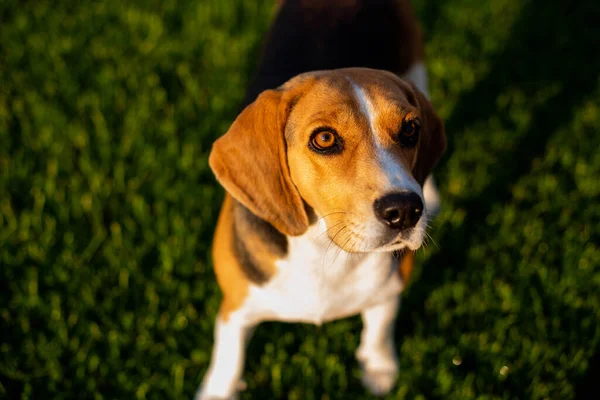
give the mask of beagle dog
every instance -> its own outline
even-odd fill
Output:
[[[400,295],[409,277],[415,251],[422,245],[435,196],[435,187],[429,184],[429,196],[423,186],[446,146],[444,127],[428,100],[421,35],[408,0],[289,0],[280,5],[255,78],[248,91],[247,104],[226,133],[214,143],[208,163],[226,192],[213,243],[213,268],[224,297],[215,323],[213,357],[195,399],[235,398],[243,368],[245,347],[254,327],[264,321],[284,321],[320,324],[360,313],[364,325],[357,354],[364,386],[377,396],[387,393],[394,386],[398,369],[393,333]]]

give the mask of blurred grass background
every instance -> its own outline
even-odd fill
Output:
[[[206,163],[212,141],[226,131],[236,113],[273,12],[272,2],[150,0],[81,2],[21,1],[3,0],[0,9],[0,397],[12,399],[191,399],[210,358],[213,321],[220,297],[210,265],[209,248],[222,193]],[[398,386],[388,398],[515,399],[568,399],[589,397],[600,374],[600,132],[600,3],[532,0],[413,0],[425,29],[432,100],[446,123],[450,146],[436,173],[445,202],[431,233],[436,243],[419,253],[419,268],[403,298],[397,332],[401,370]],[[360,385],[353,353],[359,341],[360,319],[352,318],[322,326],[270,323],[259,327],[250,346],[245,377],[249,386],[242,398],[267,399],[370,399]]]

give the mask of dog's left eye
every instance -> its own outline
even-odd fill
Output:
[[[419,136],[421,125],[420,120],[415,118],[416,119],[404,120],[402,123],[398,139],[402,147],[413,147],[417,144]]]
[[[342,148],[342,140],[333,129],[324,127],[315,130],[312,134],[309,143],[309,148],[314,151],[318,153],[325,154],[332,154],[341,152]]]

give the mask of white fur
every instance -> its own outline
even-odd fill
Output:
[[[388,181],[387,189],[394,190],[409,190],[419,194],[422,197],[421,189],[418,183],[397,159],[398,158],[392,156],[391,152],[382,145],[376,132],[376,128],[373,121],[377,119],[377,114],[367,93],[359,86],[352,82],[354,92],[363,113],[369,124],[371,130],[375,139],[375,143],[377,147],[378,160],[385,174]]]
[[[366,364],[365,375],[376,374],[367,379],[378,386],[376,376],[383,369],[389,374],[395,362],[395,350],[390,345],[393,341],[393,330],[385,325],[394,324],[390,315],[395,314],[396,305],[386,311],[377,311],[380,304],[393,304],[404,286],[397,271],[398,265],[389,253],[375,253],[349,254],[331,242],[326,233],[327,225],[321,222],[310,227],[306,233],[298,237],[288,237],[288,256],[276,262],[277,272],[264,286],[251,285],[248,296],[241,308],[231,314],[227,322],[217,321],[212,361],[196,399],[229,398],[234,395],[242,372],[244,341],[248,331],[262,321],[272,320],[320,324],[324,322],[362,313],[367,327],[361,341]]]
[[[252,309],[252,318],[259,320],[265,318],[294,322],[304,322],[318,324],[356,314],[401,291],[402,285],[398,279],[392,279],[398,266],[393,264],[390,254],[376,253],[350,254],[333,244],[325,233],[326,227],[322,222],[313,226],[302,236],[288,238],[288,256],[276,262],[278,272],[264,287],[251,287],[249,304]],[[337,234],[342,241],[346,238],[343,227],[335,227],[332,234]]]
[[[436,185],[433,175],[429,175],[424,184],[423,189],[426,207],[429,218],[433,218],[439,213],[441,206],[441,202],[439,192]]]
[[[363,328],[360,344],[356,354],[362,370],[362,382],[372,393],[379,396],[388,393],[396,382],[398,369],[398,363],[393,339],[395,322],[400,300],[399,296],[392,296],[386,301],[367,309],[362,312]]]
[[[429,99],[429,94],[427,70],[425,64],[422,62],[417,62],[411,66],[407,72],[402,77],[402,78],[410,81]],[[425,182],[423,189],[426,207],[430,218],[432,218],[439,213],[441,205],[440,197],[438,189],[434,179],[433,180],[433,175],[430,175]]]
[[[320,324],[324,322],[358,314],[362,315],[364,328],[356,355],[362,370],[362,382],[373,394],[380,395],[389,392],[395,383],[398,365],[393,339],[394,325],[403,283],[397,271],[398,265],[388,252],[405,246],[414,249],[420,246],[425,230],[426,210],[410,237],[401,244],[376,249],[372,252],[348,253],[328,239],[327,228],[332,237],[337,235],[340,243],[351,240],[350,231],[364,239],[376,235],[379,226],[374,215],[368,221],[356,222],[356,226],[330,226],[322,219],[301,236],[288,238],[288,252],[286,257],[275,262],[276,274],[263,286],[251,285],[243,305],[225,321],[218,319],[215,328],[214,348],[210,367],[196,396],[196,400],[235,398],[243,368],[245,347],[254,327],[262,321],[272,320]],[[423,191],[406,169],[377,141],[377,156],[379,165],[387,180],[384,191],[410,190],[424,197],[428,207],[438,197],[434,182],[429,178]],[[373,132],[377,115],[369,96],[358,86],[351,82],[359,104]],[[427,94],[427,78],[424,66],[420,63],[410,68],[405,77],[413,81],[421,91]]]
[[[351,84],[363,114],[366,118],[369,124],[371,131],[375,132],[375,128],[373,123],[376,113],[374,108],[369,98],[363,89],[352,81],[350,78],[347,78]]]
[[[428,78],[427,74],[427,70],[425,64],[421,61],[420,61],[413,64],[409,69],[401,78],[411,81],[428,99],[429,97]]]
[[[395,192],[410,191],[418,194],[423,202],[426,203],[421,187],[414,178],[398,160],[397,158],[393,156],[390,150],[384,147],[376,134],[376,127],[374,122],[377,118],[377,113],[369,96],[362,88],[347,78],[351,82],[353,90],[361,109],[361,111],[369,123],[375,142],[378,162],[387,182],[382,189],[382,196],[388,193]],[[401,244],[377,249],[370,248],[369,250],[382,251],[392,251],[404,247],[408,247],[414,250],[420,247],[423,241],[427,224],[427,209],[425,209],[420,219],[408,239],[404,239]],[[358,233],[367,237],[365,245],[369,245],[369,238],[377,238],[382,227],[380,222],[375,217],[364,224],[363,232]]]
[[[227,399],[235,396],[236,388],[242,373],[244,361],[246,338],[253,327],[247,325],[243,313],[236,312],[231,314],[227,321],[223,321],[217,318],[214,333],[214,343],[211,363],[205,376],[203,384],[194,398],[197,400],[220,399]]]

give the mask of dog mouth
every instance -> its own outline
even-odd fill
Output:
[[[416,250],[422,245],[421,241],[414,239],[415,233],[414,228],[411,228],[395,235],[392,239],[385,241],[376,247],[371,251],[380,252],[393,252],[409,250]]]
[[[372,243],[371,246],[367,245],[359,246],[354,248],[354,252],[364,253],[375,252],[401,252],[407,250],[415,250],[414,246],[411,242],[404,234],[399,234],[401,235],[396,236],[390,240],[386,238],[378,240],[376,243]]]
[[[397,238],[387,243],[381,245],[372,250],[374,252],[401,252],[411,248],[410,244],[406,241],[401,238]]]
[[[422,244],[420,237],[418,228],[409,228],[399,232],[386,229],[382,231],[380,228],[376,234],[372,231],[368,235],[369,229],[363,225],[348,223],[338,222],[335,229],[326,229],[328,240],[347,252],[354,253],[385,252],[412,250],[418,249]],[[341,224],[342,228],[336,228]]]

